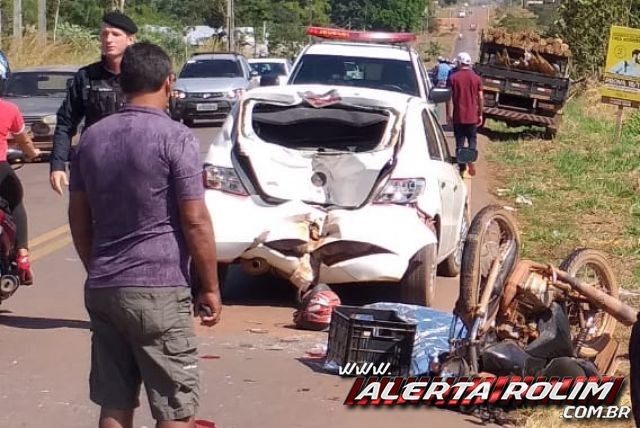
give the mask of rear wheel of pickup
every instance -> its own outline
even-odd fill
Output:
[[[409,304],[420,305],[428,307],[432,305],[435,295],[435,289],[437,265],[437,244],[433,243],[424,247],[415,254],[412,258],[405,274],[401,282],[401,293],[403,302]]]

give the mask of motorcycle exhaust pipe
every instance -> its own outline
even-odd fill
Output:
[[[242,267],[248,274],[256,276],[262,275],[267,273],[270,269],[270,267],[266,260],[262,258],[255,258],[248,260],[244,259],[240,262]]]
[[[617,320],[626,326],[632,326],[638,319],[638,311],[616,298],[611,296],[604,292],[592,286],[583,283],[574,277],[563,271],[556,270],[556,275],[559,280],[567,283],[575,290],[587,298],[597,306],[614,317]]]
[[[11,275],[3,275],[0,279],[0,300],[7,299],[13,295],[19,286],[19,281],[18,277]]]

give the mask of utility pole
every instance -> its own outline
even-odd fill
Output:
[[[13,0],[13,37],[19,40],[22,38],[22,0]]]
[[[39,38],[41,42],[46,42],[47,35],[46,28],[46,0],[38,0],[38,30]]]
[[[234,0],[227,0],[227,12],[228,42],[228,50],[232,53],[235,49],[235,32],[234,13],[235,15],[234,6]]]

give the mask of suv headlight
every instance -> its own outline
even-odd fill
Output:
[[[249,196],[233,168],[228,168],[209,165],[205,165],[203,173],[204,186],[208,189],[213,189],[242,196]]]
[[[172,97],[178,99],[182,99],[186,98],[186,92],[179,90],[173,90],[171,94]]]
[[[246,89],[242,88],[236,88],[238,89],[234,89],[227,92],[227,97],[233,99],[239,98],[246,93]]]
[[[55,125],[57,122],[57,117],[54,113],[54,115],[48,115],[42,118],[42,122],[45,124],[50,125]]]
[[[426,184],[424,179],[420,178],[409,178],[407,179],[390,179],[385,186],[375,198],[374,203],[403,204],[407,204],[415,202],[419,196],[423,194]]]

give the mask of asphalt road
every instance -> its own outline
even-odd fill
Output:
[[[283,281],[271,277],[252,278],[235,268],[231,273],[221,324],[212,329],[198,328],[201,355],[208,358],[200,360],[202,383],[200,418],[215,422],[218,428],[285,427],[315,428],[364,426],[371,427],[401,426],[420,427],[427,425],[446,427],[476,426],[477,421],[460,413],[426,408],[347,409],[342,404],[352,383],[348,380],[319,372],[306,351],[326,342],[326,333],[304,332],[291,328],[294,298],[293,289]],[[48,166],[43,164],[25,165],[19,173],[25,187],[36,285],[22,288],[0,308],[0,427],[28,427],[57,426],[69,428],[95,426],[99,409],[88,400],[88,383],[90,332],[83,304],[83,269],[72,247],[67,225],[67,196],[59,197],[50,190],[48,183]],[[389,287],[361,287],[339,291],[347,305],[383,300],[391,295]],[[457,296],[457,279],[439,279],[435,308],[450,311]],[[490,200],[482,158],[478,164],[479,174],[473,181],[472,210],[476,211]],[[199,127],[193,129],[200,140],[203,154],[218,128]],[[144,398],[134,426],[153,426]],[[457,48],[475,52],[475,33],[467,32]]]

